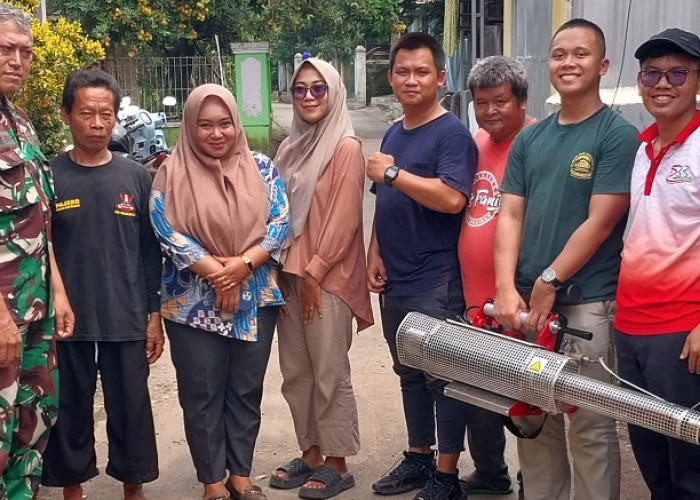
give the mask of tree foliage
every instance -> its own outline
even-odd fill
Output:
[[[283,0],[269,0],[269,19],[270,31],[277,36],[277,52],[281,59],[290,59],[294,53],[309,49],[314,55],[319,54],[327,58],[332,58],[354,53],[356,46],[370,40],[388,43],[393,25],[399,21],[399,0],[327,0],[323,2],[309,1],[296,2],[294,7],[290,6],[290,2]]]
[[[66,21],[63,17],[52,21],[43,23],[35,19],[32,20],[33,41],[33,60],[29,78],[23,89],[14,97],[14,102],[22,108],[32,120],[42,143],[42,150],[48,156],[52,156],[63,148],[64,126],[60,117],[60,107],[62,91],[67,76],[74,70],[88,66],[104,58],[104,52],[100,43],[89,39],[82,30],[80,24]],[[11,0],[6,3],[29,12],[35,11],[38,6],[38,0]]]
[[[114,52],[127,54],[132,57],[142,51],[171,52],[175,49],[194,47],[201,34],[201,29],[210,12],[210,0],[55,0],[53,4],[57,11],[68,18],[81,23],[84,29],[91,37],[100,41]]]
[[[267,11],[266,6],[269,0],[211,0],[210,14],[201,26],[202,31],[207,34],[208,40],[212,39],[214,35],[219,35],[222,45],[227,46],[232,42],[267,41],[272,41],[267,22]],[[294,8],[293,2],[289,2],[290,8]]]
[[[426,25],[420,28],[425,29],[429,26],[428,31],[434,36],[440,38],[442,34],[445,9],[445,0],[433,0],[429,2],[423,2],[419,3],[414,0],[399,0],[400,4],[399,7],[401,19],[405,24],[410,24],[419,19]]]
[[[444,10],[444,0],[419,3],[412,0],[133,0],[53,0],[53,4],[61,14],[72,20],[81,22],[86,32],[119,54],[135,55],[139,53],[147,53],[174,56],[192,55],[213,52],[214,35],[218,35],[223,51],[231,42],[250,41],[270,41],[274,59],[290,60],[295,53],[307,50],[330,59],[353,53],[357,45],[389,45],[392,33],[400,33],[417,18],[435,20],[432,32],[438,36],[442,30],[441,20]]]
[[[166,0],[54,0],[54,4],[60,13],[73,20],[80,21],[88,34],[112,47],[122,47],[124,52],[132,56],[140,52],[154,52],[167,55],[188,55],[212,51],[214,35],[218,35],[223,46],[236,41],[269,41],[273,48],[273,55],[290,59],[296,51],[307,49],[330,58],[352,53],[357,45],[368,39],[389,42],[392,25],[400,20],[401,3],[408,0],[315,0]]]

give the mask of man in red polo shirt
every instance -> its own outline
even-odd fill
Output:
[[[620,376],[672,402],[691,407],[700,402],[700,114],[697,110],[696,97],[700,92],[700,37],[679,29],[668,29],[652,37],[637,49],[635,56],[640,62],[638,85],[644,106],[657,121],[638,136],[643,142],[637,153],[631,183],[631,207],[617,293],[616,340]],[[653,499],[670,500],[700,498],[700,447],[671,438],[631,425],[629,431],[634,454]]]
[[[469,75],[468,84],[474,100],[476,120],[480,128],[474,136],[479,153],[476,175],[460,235],[458,250],[463,287],[468,316],[477,311],[487,299],[495,298],[495,280],[493,264],[493,241],[501,199],[499,187],[504,175],[509,150],[515,136],[534,120],[526,115],[528,76],[522,64],[510,58],[498,55],[484,58],[473,67]],[[502,420],[499,415],[476,407],[470,407],[468,422],[469,449],[476,469],[468,476],[461,479],[461,484],[466,495],[492,494],[503,495],[511,492],[511,483],[504,459],[505,439]]]

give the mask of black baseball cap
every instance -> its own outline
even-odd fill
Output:
[[[700,58],[700,38],[695,34],[676,28],[671,28],[654,35],[648,40],[640,45],[635,52],[634,56],[640,61],[643,61],[652,53],[658,54],[657,49],[664,47],[672,48],[674,53],[679,49],[683,52],[695,58]]]

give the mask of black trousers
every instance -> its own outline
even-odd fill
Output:
[[[233,339],[166,320],[165,327],[170,341],[172,358],[176,371],[179,399],[184,415],[185,432],[198,479],[201,483],[214,483],[225,479],[227,469],[231,474],[246,477],[250,475],[254,450],[261,422],[261,403],[264,377],[270,355],[272,340],[279,308],[275,306],[260,308],[258,312],[258,341],[252,342]]]
[[[147,382],[149,371],[144,341],[104,342],[63,341],[57,343],[59,374],[59,407],[57,425],[52,429],[44,458],[42,484],[49,486],[69,486],[79,484],[97,476],[93,416],[97,374],[99,369],[102,384],[107,422],[107,433],[109,444],[107,474],[124,483],[139,484],[154,481],[159,475],[156,442],[150,398]]]
[[[700,401],[700,375],[688,372],[688,360],[678,359],[688,336],[688,332],[646,335],[629,335],[616,330],[615,335],[619,375],[625,379],[671,402],[691,408]],[[628,428],[633,452],[641,473],[651,493],[651,500],[697,500],[700,496],[700,448],[696,445],[665,436],[631,424]]]

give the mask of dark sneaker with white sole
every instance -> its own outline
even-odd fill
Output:
[[[437,470],[433,472],[430,480],[423,488],[412,500],[461,500],[466,497],[461,489],[457,473],[453,474],[443,473]]]
[[[404,452],[404,458],[392,469],[384,476],[372,485],[372,489],[377,493],[381,495],[394,495],[406,492],[423,487],[430,479],[431,475],[435,469],[435,461],[433,452],[428,454],[409,452]]]

